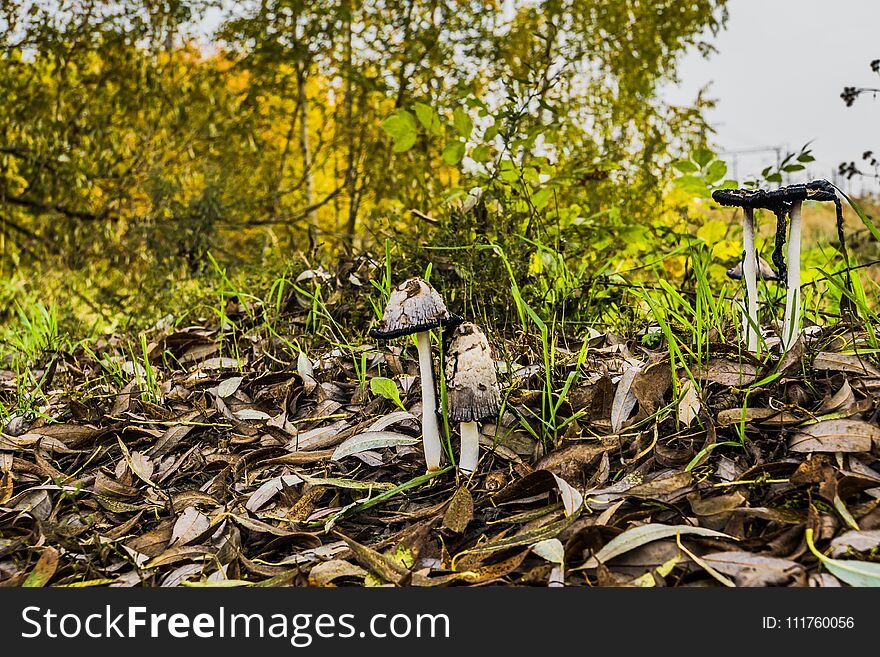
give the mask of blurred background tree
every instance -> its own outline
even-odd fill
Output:
[[[534,291],[546,295],[563,264],[583,279],[600,275],[613,263],[634,262],[673,243],[682,217],[663,205],[674,161],[706,140],[702,98],[692,107],[672,107],[657,95],[660,84],[675,78],[677,61],[687,47],[711,48],[706,40],[724,25],[725,0],[658,1],[542,0],[527,3],[480,0],[342,0],[252,0],[230,4],[205,0],[124,1],[78,0],[6,1],[0,9],[0,228],[4,307],[29,296],[57,304],[64,315],[106,330],[128,320],[152,321],[169,311],[169,297],[185,295],[214,262],[245,271],[278,272],[296,262],[333,266],[339,256],[373,250],[387,239],[418,248],[481,242],[500,244],[525,275],[549,275]],[[460,204],[473,185],[484,190],[478,207],[464,214]],[[209,31],[205,16],[219,16]]]

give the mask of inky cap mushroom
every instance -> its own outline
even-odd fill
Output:
[[[449,419],[460,423],[461,441],[460,469],[465,472],[473,472],[476,468],[479,455],[479,437],[478,422],[496,419],[501,408],[501,394],[494,363],[486,336],[475,324],[467,322],[458,326],[453,332],[447,354],[446,369],[448,409]]]
[[[448,311],[439,293],[427,282],[420,278],[411,278],[398,285],[391,293],[379,326],[370,330],[369,335],[377,339],[389,339],[418,333],[436,328],[460,324],[464,319]]]
[[[434,381],[433,363],[431,352],[430,329],[459,324],[462,318],[449,312],[438,292],[427,282],[419,278],[412,278],[403,282],[392,291],[380,324],[369,332],[371,337],[384,340],[407,335],[415,335],[418,350],[422,400],[422,433],[425,458],[428,471],[439,470],[442,454],[442,446],[436,412],[437,408]]]
[[[758,272],[757,270],[758,277],[767,280],[777,281],[782,280],[765,259],[758,257],[757,262]],[[733,268],[726,271],[729,278],[740,281],[743,277],[743,262],[742,260]]]

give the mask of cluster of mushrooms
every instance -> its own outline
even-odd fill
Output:
[[[478,423],[496,418],[501,409],[501,394],[494,363],[487,338],[479,327],[448,311],[439,293],[427,282],[420,278],[410,278],[399,285],[391,292],[381,322],[368,333],[375,339],[386,340],[404,336],[415,336],[418,351],[422,400],[422,431],[424,452],[428,472],[435,471],[441,467],[442,447],[437,416],[437,408],[430,331],[434,329],[452,329],[446,352],[445,373],[447,387],[448,419],[460,424],[461,446],[458,467],[462,473],[471,473],[476,470],[479,457],[479,432]]]
[[[719,189],[711,195],[720,205],[743,208],[743,236],[744,258],[738,266],[728,271],[730,277],[745,280],[746,301],[743,311],[743,332],[748,351],[755,352],[759,349],[760,326],[758,317],[757,278],[784,282],[787,289],[785,311],[780,338],[782,352],[788,352],[800,333],[800,266],[801,210],[802,202],[806,200],[834,202],[836,207],[837,229],[841,252],[848,263],[843,230],[842,204],[833,185],[825,180],[816,180],[803,184],[788,185],[775,190]],[[772,258],[776,270],[756,255],[754,209],[765,209],[774,213],[777,220],[774,252]],[[782,253],[788,236],[787,261]],[[788,227],[786,217],[791,219]]]

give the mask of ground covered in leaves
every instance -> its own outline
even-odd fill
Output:
[[[506,403],[499,424],[482,424],[483,456],[477,474],[464,478],[452,466],[426,475],[419,434],[420,396],[415,345],[403,339],[377,345],[362,334],[354,345],[316,341],[300,353],[291,347],[315,328],[305,301],[293,294],[285,303],[286,328],[259,322],[260,309],[232,298],[222,325],[158,326],[146,336],[140,352],[117,340],[54,355],[29,372],[0,371],[6,407],[21,393],[23,375],[42,386],[34,408],[11,417],[0,436],[0,586],[344,585],[807,586],[877,583],[873,564],[880,541],[880,429],[877,416],[880,372],[863,354],[874,339],[854,326],[811,327],[784,358],[771,351],[757,358],[721,341],[692,362],[670,364],[669,347],[591,331],[586,345],[570,339],[553,360],[554,380],[577,382],[548,396],[544,355],[528,336],[489,336],[498,353],[517,355],[498,362]],[[554,435],[546,431],[551,409]]]

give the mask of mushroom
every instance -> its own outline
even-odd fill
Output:
[[[794,184],[774,190],[719,189],[713,192],[712,198],[721,205],[742,207],[744,212],[744,246],[746,255],[742,268],[742,275],[745,280],[747,292],[747,308],[746,331],[749,351],[757,350],[757,331],[750,331],[751,326],[757,328],[757,267],[752,255],[754,251],[754,233],[753,210],[759,208],[770,210],[776,215],[777,221],[776,237],[773,261],[777,269],[777,278],[786,280],[787,291],[785,313],[780,338],[781,348],[784,353],[794,344],[800,332],[800,271],[801,207],[804,200],[835,202],[836,211],[838,239],[847,269],[849,265],[843,229],[842,205],[835,186],[828,181],[819,179],[803,184]],[[786,242],[786,232],[788,237],[787,260],[783,255],[783,247]],[[786,214],[791,218],[790,227],[786,228]],[[845,284],[848,290],[851,284],[847,277]]]
[[[792,203],[790,210],[790,223],[787,256],[788,263],[787,272],[787,289],[785,309],[781,335],[781,347],[783,352],[787,352],[796,340],[800,331],[800,257],[801,235],[801,211],[802,201],[797,200]]]
[[[760,326],[758,322],[757,275],[757,257],[755,244],[754,210],[750,207],[743,207],[743,244],[745,253],[742,268],[746,291],[746,305],[743,320],[743,332],[746,339],[747,349],[751,352],[757,351]]]
[[[459,467],[462,472],[470,473],[476,470],[479,457],[479,432],[478,423],[496,418],[501,408],[501,395],[494,363],[487,338],[478,326],[467,321],[454,329],[448,348],[445,372],[447,383],[448,415],[450,420],[460,423],[461,445]]]
[[[460,324],[464,319],[449,312],[438,292],[427,282],[420,278],[411,278],[398,285],[391,293],[381,321],[377,327],[370,330],[369,335],[376,339],[387,340],[403,336],[414,335],[417,343],[422,397],[422,432],[425,457],[428,471],[439,470],[442,450],[436,412],[437,408],[431,352],[430,333],[432,329]]]
[[[780,277],[773,269],[767,261],[756,255],[754,260],[744,257],[735,267],[728,270],[727,274],[731,279],[738,280],[746,279],[746,292],[747,298],[746,305],[743,309],[743,333],[746,337],[747,346],[750,351],[756,351],[759,330],[757,322],[757,279],[780,281]],[[747,230],[744,230],[744,242],[750,242],[754,245],[754,234],[751,232],[751,238],[747,240]],[[753,213],[750,208],[743,211],[748,214]],[[746,276],[744,272],[749,269],[751,274]],[[753,225],[748,219],[746,225]]]
[[[759,279],[774,281],[778,281],[781,279],[770,264],[763,258],[757,256],[757,275]],[[740,261],[737,265],[726,272],[728,277],[735,280],[741,280],[743,277],[743,261]]]

